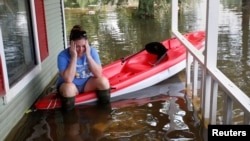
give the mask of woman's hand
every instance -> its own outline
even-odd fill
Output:
[[[74,41],[71,41],[70,49],[69,49],[71,57],[77,57],[76,44],[75,45]]]
[[[86,55],[88,56],[92,55],[90,53],[90,47],[87,39],[86,41],[85,47],[86,51]]]

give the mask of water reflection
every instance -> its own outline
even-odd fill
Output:
[[[111,103],[117,106],[112,106],[112,109],[101,109],[94,105],[76,107],[75,109],[66,113],[59,111],[44,112],[42,117],[33,128],[32,132],[28,136],[27,141],[36,140],[59,140],[61,139],[69,141],[86,141],[84,140],[93,141],[127,140],[134,141],[140,139],[144,141],[157,140],[201,140],[198,132],[194,129],[198,127],[193,125],[194,121],[193,118],[186,114],[185,103],[184,99],[176,97],[170,97],[166,95],[159,95],[154,97],[141,99],[136,99],[124,100],[131,106],[127,106],[121,101]],[[120,109],[117,103],[123,103]]]
[[[62,113],[64,129],[64,137],[63,135],[64,140],[71,141],[83,141],[87,140],[92,141],[98,140],[102,137],[104,136],[104,131],[107,127],[110,119],[109,113],[108,111],[112,110],[105,107],[108,109],[101,109],[92,107],[88,107],[88,110],[93,110],[90,112],[85,112],[86,108],[87,107],[82,107],[84,108],[76,108],[73,110],[66,112]]]
[[[49,123],[46,121],[47,116],[43,115],[38,123],[39,124],[37,124],[32,128],[33,130],[32,134],[25,140],[28,141],[32,141],[37,138],[40,138],[42,136],[44,139],[53,140],[50,133],[51,132]]]
[[[219,37],[218,60],[218,66],[222,72],[226,74],[234,83],[248,95],[250,96],[249,89],[248,84],[249,86],[249,76],[250,72],[249,71],[250,67],[248,61],[249,63],[249,51],[248,47],[249,41],[249,24],[250,2],[247,0],[237,1],[233,1],[227,3],[226,0],[222,0],[223,5],[221,7],[219,29]]]
[[[38,111],[30,113],[29,115],[25,115],[24,119],[27,119],[22,123],[20,123],[18,132],[12,132],[7,140],[24,140],[28,141],[35,140],[49,140],[90,141],[94,141],[127,140],[132,141],[141,140],[145,141],[158,140],[164,141],[171,140],[193,140],[202,141],[199,131],[199,120],[193,118],[194,112],[186,107],[191,103],[185,100],[185,94],[184,83],[179,81],[178,77],[173,77],[158,84],[142,90],[114,98],[111,100],[111,104],[105,105],[96,105],[94,102],[87,105],[76,106],[74,110],[66,112],[59,110]]]
[[[83,130],[85,129],[82,129],[79,123],[80,116],[79,115],[79,111],[75,109],[72,110],[67,112],[67,113],[65,112],[61,115],[63,116],[64,130],[64,136],[65,140],[70,140],[75,141],[80,140],[78,141],[82,140],[81,135],[82,132],[87,132]]]

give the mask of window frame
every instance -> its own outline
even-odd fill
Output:
[[[3,74],[3,78],[4,90],[5,92],[3,98],[3,103],[6,104],[7,104],[19,94],[23,89],[25,87],[42,71],[41,60],[39,43],[37,25],[37,20],[36,22],[37,16],[36,18],[35,0],[29,0],[29,9],[31,13],[30,12],[31,25],[33,36],[34,49],[35,57],[37,63],[34,68],[32,68],[30,72],[26,74],[26,75],[10,88],[9,86],[9,82],[7,72],[7,68],[5,60],[5,56],[3,46],[2,35],[1,28],[0,31],[0,43],[1,43],[0,47],[1,53],[0,51],[1,63],[2,66],[1,66]]]

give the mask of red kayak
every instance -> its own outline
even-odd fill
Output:
[[[186,67],[186,48],[176,37],[160,42],[152,42],[147,44],[144,49],[138,52],[120,60],[114,62],[103,67],[103,73],[109,80],[111,87],[111,98],[128,93],[140,90],[147,87],[154,85],[164,80],[169,78],[182,70]],[[35,104],[35,108],[39,110],[51,109],[60,108],[61,104],[60,98],[57,96],[56,92],[53,92],[39,99]],[[197,31],[185,34],[184,33],[184,37],[192,43],[198,50],[202,50],[204,46],[205,40],[205,31]],[[76,96],[75,105],[78,105],[95,101],[97,100],[95,92],[89,92],[80,94]]]

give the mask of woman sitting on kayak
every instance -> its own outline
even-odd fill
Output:
[[[70,110],[74,108],[75,100],[75,96],[80,93],[91,91],[95,90],[97,95],[98,101],[99,103],[104,104],[109,103],[110,99],[110,85],[108,79],[102,75],[102,68],[100,59],[96,49],[90,46],[89,45],[86,32],[78,25],[75,25],[72,29],[70,35],[70,47],[60,52],[57,59],[57,63],[59,71],[59,75],[57,83],[57,87],[62,101],[62,106],[63,110]]]

